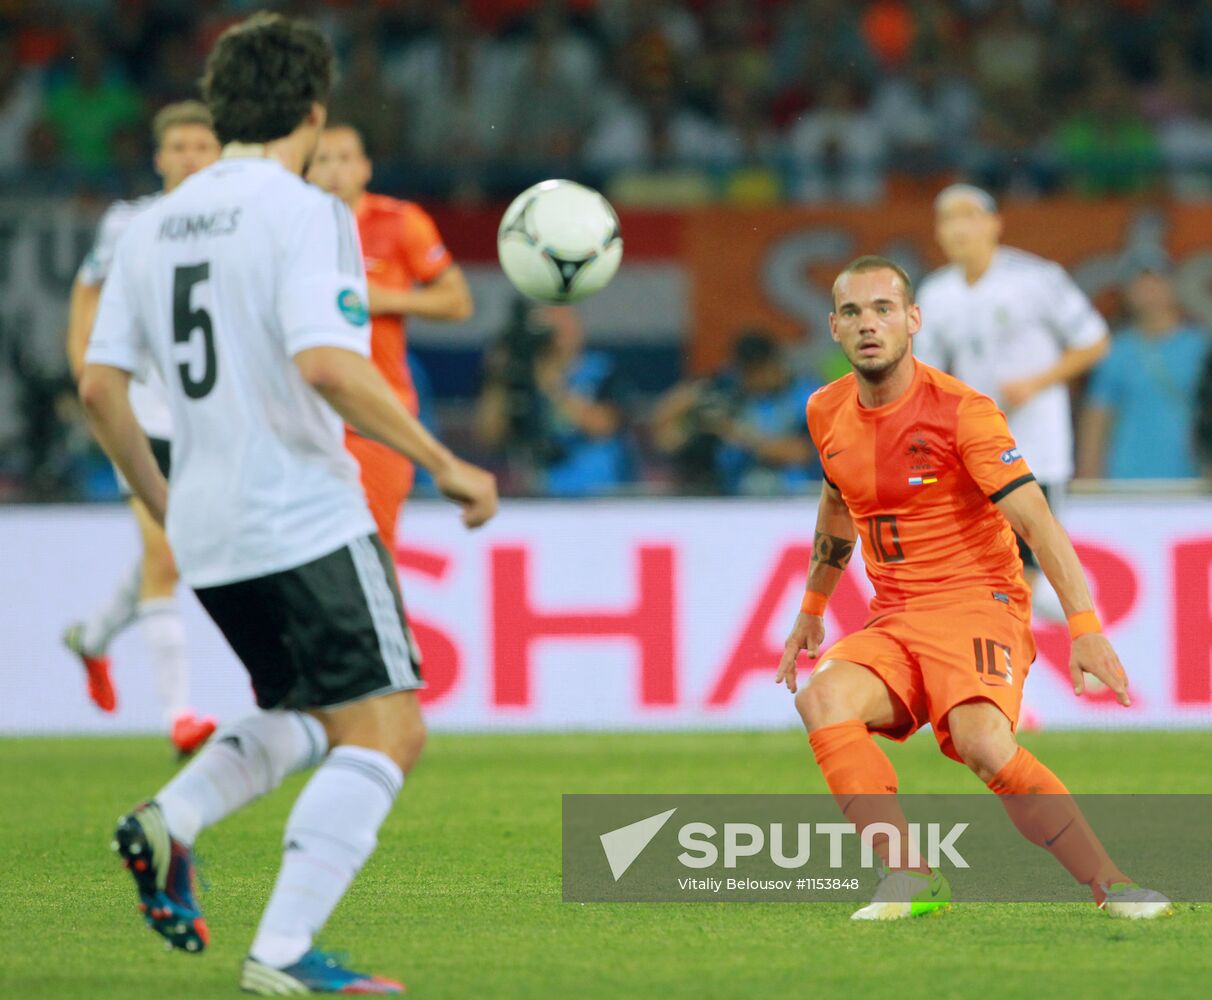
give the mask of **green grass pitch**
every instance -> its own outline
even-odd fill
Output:
[[[405,979],[412,995],[427,998],[524,998],[977,997],[1183,997],[1203,995],[1212,979],[1212,905],[1180,905],[1174,918],[1141,925],[1109,920],[1091,905],[961,904],[940,918],[875,925],[850,925],[848,904],[579,905],[560,902],[560,795],[565,792],[823,792],[802,733],[769,733],[435,736],[382,833],[380,848],[330,922],[322,944],[350,951],[353,966]],[[239,965],[276,872],[282,826],[301,778],[202,836],[199,846],[210,888],[202,897],[213,945],[202,957],[167,952],[135,914],[133,887],[108,849],[111,825],[121,811],[158,787],[173,770],[164,744],[156,739],[0,739],[0,997],[175,998],[235,997]],[[1023,740],[1078,792],[1212,792],[1212,733],[1041,733]],[[929,735],[890,750],[907,792],[978,791],[975,777],[939,755]]]

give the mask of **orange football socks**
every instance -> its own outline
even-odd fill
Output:
[[[896,797],[897,777],[893,765],[868,732],[866,725],[857,719],[820,727],[809,734],[810,745],[828,786],[843,813],[855,826],[860,836],[873,823],[887,823],[900,831],[902,850],[907,851],[909,842],[908,823]],[[909,865],[907,855],[902,855],[899,865],[889,866],[889,837],[875,834],[873,848],[887,867],[928,871],[924,864]]]
[[[1031,842],[1049,851],[1077,881],[1089,885],[1098,903],[1102,901],[1104,885],[1132,881],[1118,869],[1089,825],[1076,802],[1058,777],[1024,748],[1019,747],[1014,756],[988,781],[988,787],[1002,798],[1003,805],[1017,829]]]

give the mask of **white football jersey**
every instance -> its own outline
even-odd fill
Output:
[[[138,372],[149,356],[167,385],[175,431],[167,522],[168,537],[185,581],[194,588],[226,584],[300,566],[375,531],[354,461],[345,449],[342,420],[304,380],[291,359],[301,351],[323,345],[370,355],[367,291],[357,231],[351,214],[341,202],[307,183],[270,158],[229,158],[203,169],[135,218],[119,243],[87,355],[88,361]]]
[[[109,275],[117,243],[132,219],[156,202],[162,195],[156,194],[133,200],[120,200],[111,205],[101,219],[94,244],[79,268],[78,277],[82,283],[93,286],[102,285]],[[137,420],[148,437],[170,440],[172,435],[172,420],[167,398],[167,389],[154,367],[148,366],[145,371],[136,374],[130,383],[129,398]]]
[[[1020,250],[1004,247],[997,249],[988,270],[970,286],[959,267],[952,265],[933,272],[922,284],[918,296],[924,326],[914,339],[914,354],[922,360],[948,372],[1000,403],[1000,387],[1006,382],[1034,376],[1052,367],[1066,350],[1092,346],[1108,335],[1107,323],[1060,265]],[[1037,479],[1060,484],[1073,476],[1073,444],[1068,385],[1056,384],[1034,396],[1022,406],[1006,412],[1011,431]]]

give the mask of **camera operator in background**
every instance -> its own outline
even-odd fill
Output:
[[[679,384],[658,403],[652,418],[653,444],[672,461],[677,491],[694,494],[776,495],[793,492],[820,476],[819,462],[806,427],[805,408],[808,397],[820,383],[794,376],[780,344],[766,331],[752,330],[737,339],[730,367],[715,377]]]
[[[479,438],[488,447],[504,450],[508,463],[507,476],[515,492],[561,497],[578,497],[614,493],[631,478],[631,456],[624,430],[623,385],[613,362],[605,353],[585,350],[583,330],[577,313],[568,306],[533,307],[521,299],[514,306],[509,324],[485,356],[483,388],[477,405],[476,421]]]

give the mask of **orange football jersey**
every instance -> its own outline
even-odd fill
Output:
[[[1029,617],[1030,597],[1012,528],[993,503],[1034,479],[994,401],[956,379],[917,360],[911,388],[891,404],[870,409],[860,406],[856,378],[853,372],[812,394],[807,405],[808,428],[818,449],[827,481],[841,493],[858,530],[867,574],[876,592],[870,608],[874,616],[905,609],[944,608],[960,599],[1000,600],[1026,621]]]
[[[417,204],[367,192],[357,206],[356,215],[368,282],[396,289],[405,289],[432,281],[452,263],[452,257],[445,246],[431,217]],[[407,364],[404,322],[400,316],[380,315],[372,317],[371,344],[372,359],[384,376],[415,414],[417,410],[417,401]]]

